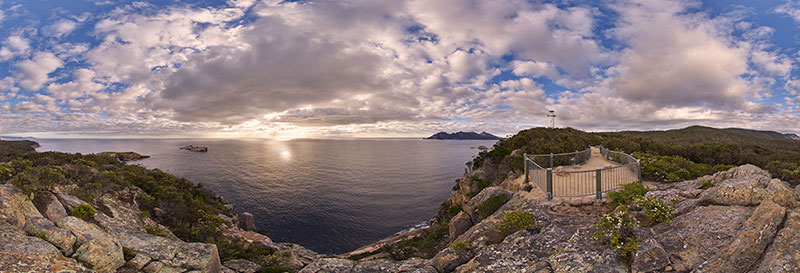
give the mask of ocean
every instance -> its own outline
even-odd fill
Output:
[[[260,139],[157,139],[132,140],[110,139],[35,139],[41,146],[36,151],[56,151],[74,153],[93,153],[107,151],[132,151],[152,157],[128,163],[162,170],[204,185],[233,204],[238,213],[249,212],[254,215],[257,228],[268,230],[273,241],[297,243],[320,253],[335,254],[347,252],[413,227],[420,227],[436,214],[440,204],[447,199],[456,179],[464,174],[466,165],[478,152],[474,147],[482,145],[491,147],[496,141],[488,140],[359,139],[300,139],[284,141]],[[207,154],[177,149],[185,145],[208,146]]]

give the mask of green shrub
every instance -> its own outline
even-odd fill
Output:
[[[510,234],[516,231],[526,229],[536,224],[536,222],[532,215],[528,212],[525,212],[518,210],[507,212],[503,220],[496,225],[496,229],[502,233],[506,235]]]
[[[477,176],[472,176],[471,175],[470,180],[474,182],[474,189],[472,192],[468,193],[468,197],[473,197],[479,193],[484,189],[492,185],[491,184],[491,183],[485,179],[481,178]]]
[[[74,216],[82,219],[85,220],[91,219],[96,214],[95,209],[90,205],[85,203],[79,205],[72,209],[72,216]]]
[[[671,222],[671,220],[674,209],[673,207],[660,200],[656,198],[650,197],[642,197],[634,200],[633,205],[643,208],[649,217],[649,220],[653,223]]]
[[[41,232],[37,234],[37,237],[41,239],[46,241],[47,240],[46,235],[44,232]]]
[[[448,246],[452,249],[457,253],[460,253],[465,250],[469,247],[469,244],[467,242],[461,241],[454,241]]]
[[[264,267],[259,273],[279,273],[294,272],[290,270],[279,266],[266,266],[268,267]]]
[[[710,180],[704,180],[700,181],[700,188],[703,189],[708,189],[714,186],[713,182]]]
[[[15,175],[11,180],[11,184],[22,190],[26,194],[41,191],[47,191],[52,190],[54,186],[65,182],[65,178],[61,171],[58,167],[50,166],[35,166],[33,167],[27,167],[21,172]]]
[[[638,249],[637,242],[640,240],[636,238],[633,232],[634,220],[627,209],[624,205],[619,207],[616,210],[602,216],[594,227],[600,229],[592,235],[600,243],[609,245],[617,253],[620,260],[628,264],[632,263],[634,253]]]
[[[134,250],[130,248],[124,247],[122,248],[123,252],[124,260],[128,261],[134,258],[136,254]]]
[[[500,193],[489,198],[477,207],[478,214],[484,217],[491,215],[493,213],[504,204],[508,201],[509,197]]]
[[[170,231],[156,224],[149,224],[144,227],[146,232],[149,234],[161,237],[169,237],[170,235]]]
[[[620,205],[627,205],[637,198],[644,196],[644,194],[648,192],[648,190],[643,184],[639,183],[630,183],[622,186],[620,190],[616,191],[609,192],[608,195],[611,201],[610,204],[612,207],[616,207]]]
[[[5,183],[5,181],[13,177],[16,173],[13,166],[9,163],[5,162],[7,163],[0,163],[0,182]]]

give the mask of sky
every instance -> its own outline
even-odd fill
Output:
[[[226,1],[0,0],[0,135],[47,137],[258,137],[268,138],[425,136],[440,131],[485,131],[503,136],[547,124],[547,110],[556,110],[557,126],[600,131],[667,129],[698,125],[748,128],[800,134],[800,0],[744,1],[594,0],[590,1],[460,0],[322,0],[318,1],[230,0]]]

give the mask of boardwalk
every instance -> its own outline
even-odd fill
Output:
[[[589,160],[583,164],[576,166],[560,166],[553,169],[553,197],[568,197],[592,195],[596,194],[597,190],[597,169],[601,169],[601,187],[603,192],[615,189],[621,185],[638,181],[638,177],[634,168],[623,167],[610,169],[604,169],[621,165],[617,163],[607,160],[602,156],[599,148],[592,147],[592,155]],[[543,180],[544,171],[538,171],[537,176],[539,182]],[[537,182],[542,191],[546,191],[546,185]]]

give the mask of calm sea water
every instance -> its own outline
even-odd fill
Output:
[[[205,185],[231,202],[238,212],[251,212],[255,217],[256,227],[270,230],[270,236],[274,241],[297,243],[322,253],[343,253],[384,238],[424,222],[434,216],[441,202],[447,199],[455,180],[465,172],[465,163],[479,152],[472,148],[480,145],[491,146],[496,141],[395,139],[299,140],[282,141],[264,140],[180,139],[158,140],[92,140],[36,139],[42,146],[37,151],[52,151],[90,153],[106,151],[133,151],[153,157],[133,162],[148,168],[157,168]],[[198,153],[180,150],[177,148],[189,144],[209,147],[209,153]]]

